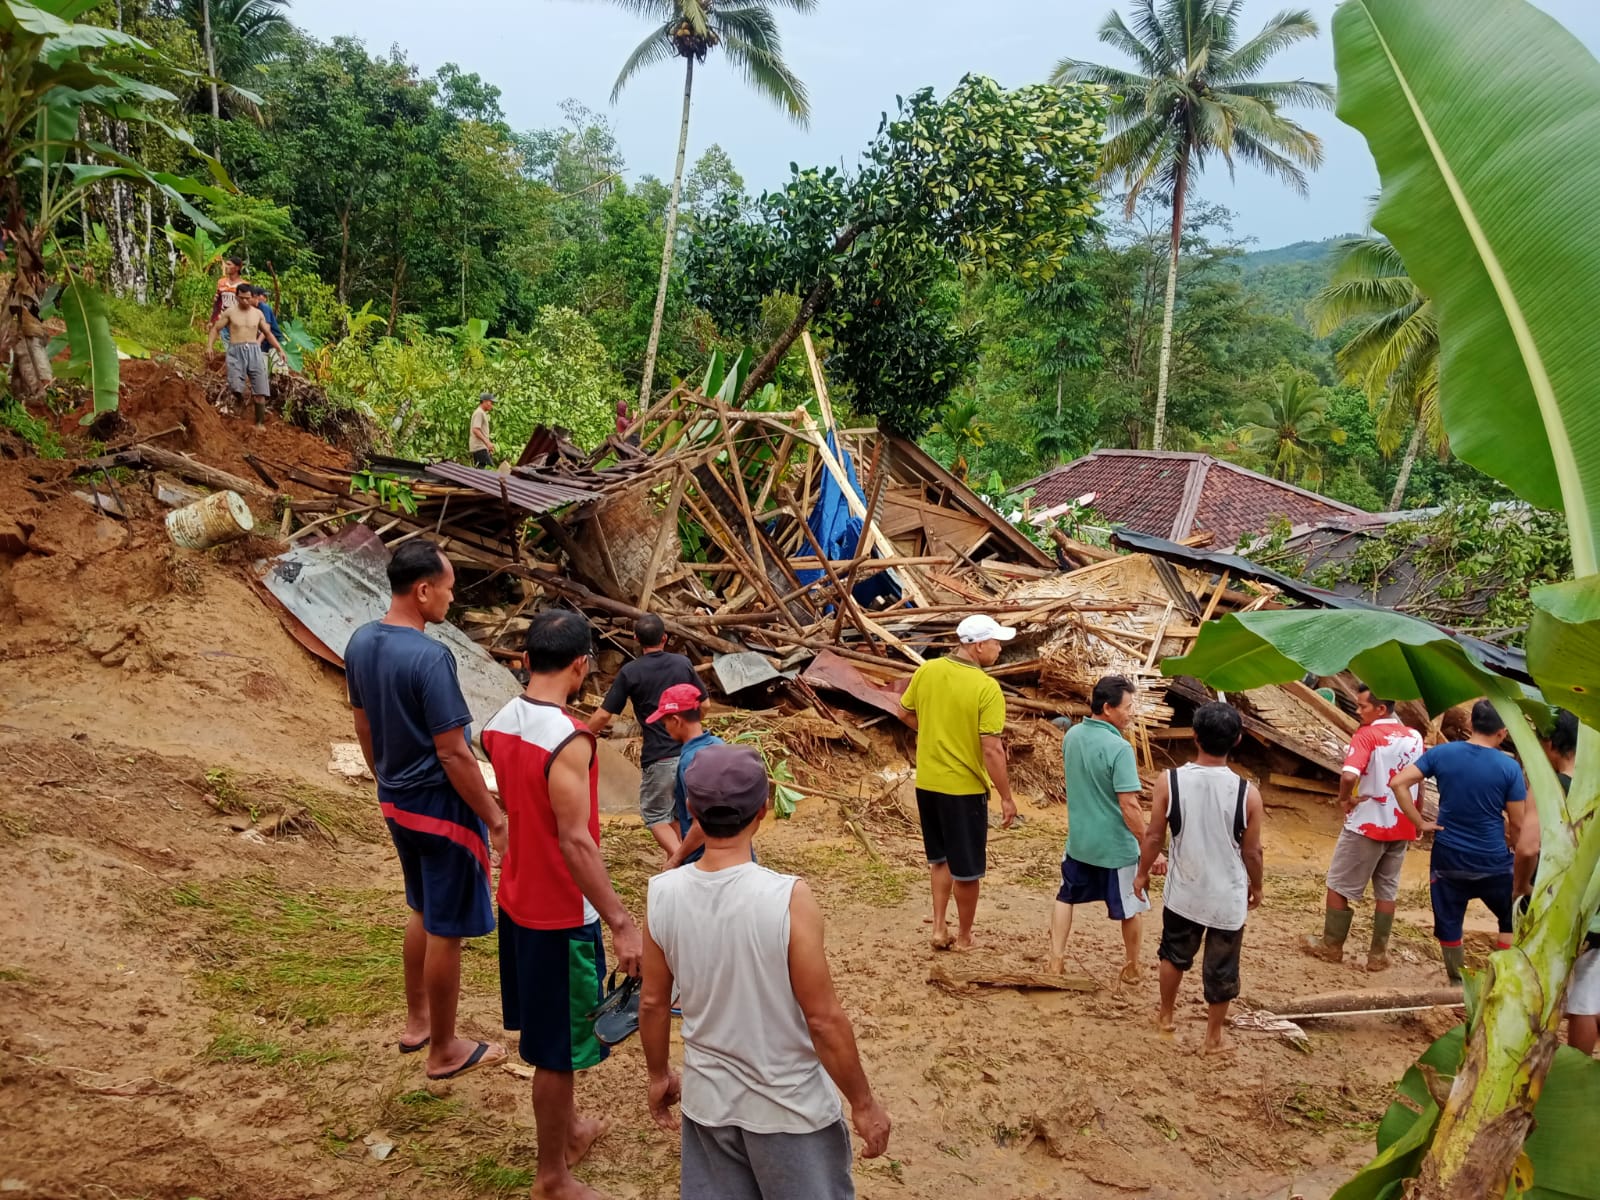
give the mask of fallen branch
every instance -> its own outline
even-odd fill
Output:
[[[1034,972],[1012,972],[993,970],[951,968],[937,962],[930,970],[928,982],[954,994],[961,994],[979,987],[990,987],[1090,992],[1099,990],[1100,986],[1094,979],[1083,976]]]

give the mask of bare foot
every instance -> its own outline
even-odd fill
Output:
[[[1172,1012],[1158,1009],[1156,1020],[1156,1026],[1161,1033],[1174,1033],[1176,1029],[1175,1017]]]
[[[605,1136],[611,1127],[611,1122],[602,1119],[578,1117],[570,1129],[566,1157],[568,1168],[574,1167],[586,1157],[593,1144]]]
[[[606,1200],[605,1196],[569,1174],[563,1179],[546,1183],[542,1181],[536,1182],[531,1193],[532,1200]]]
[[[1138,963],[1126,963],[1119,976],[1120,983],[1131,985],[1139,983],[1142,977]]]
[[[1214,1041],[1208,1036],[1202,1044],[1202,1055],[1207,1057],[1224,1056],[1232,1053],[1234,1047],[1231,1041],[1218,1036]]]
[[[936,926],[931,939],[932,948],[937,951],[949,950],[954,943],[954,937],[949,933],[947,928]]]
[[[1054,975],[1065,975],[1065,966],[1064,957],[1059,957],[1052,955],[1047,956],[1046,973]]]
[[[409,1017],[398,1040],[403,1050],[411,1050],[426,1045],[429,1039],[430,1029],[429,1018],[425,1014],[419,1017]]]
[[[965,953],[973,951],[976,947],[975,940],[969,935],[964,940],[958,937],[949,947],[953,951],[959,953]]]
[[[481,1043],[475,1040],[457,1037],[443,1047],[430,1046],[427,1064],[427,1074],[430,1079],[441,1080],[504,1061],[507,1056],[506,1048],[494,1042]]]

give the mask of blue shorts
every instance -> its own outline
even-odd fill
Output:
[[[386,802],[381,805],[403,872],[407,907],[421,914],[426,932],[439,937],[480,937],[494,931],[494,910],[489,881],[489,858],[485,827],[472,816],[476,828],[435,816],[429,816]]]
[[[593,1067],[608,1057],[609,1049],[597,1039],[588,1015],[602,1000],[607,965],[599,921],[573,929],[541,930],[520,926],[501,909],[499,925],[499,958],[504,1029],[520,1032],[519,1053],[524,1061],[537,1068],[566,1073]]]
[[[1469,902],[1474,899],[1482,901],[1497,918],[1499,933],[1507,935],[1513,933],[1513,876],[1511,872],[1474,878],[1464,878],[1434,872],[1429,876],[1436,938],[1442,945],[1453,946],[1462,943],[1464,918]]]
[[[1148,911],[1150,904],[1133,894],[1133,881],[1137,871],[1137,863],[1118,868],[1110,868],[1083,863],[1068,856],[1062,862],[1062,885],[1058,892],[1057,901],[1069,905],[1104,903],[1109,918],[1120,921],[1129,919]]]

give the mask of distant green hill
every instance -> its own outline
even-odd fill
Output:
[[[1350,234],[1319,241],[1304,241],[1281,247],[1246,253],[1237,260],[1246,287],[1257,296],[1260,307],[1266,311],[1306,324],[1305,307],[1308,301],[1328,283],[1332,266],[1331,257],[1335,247]]]

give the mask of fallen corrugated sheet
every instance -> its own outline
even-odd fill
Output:
[[[899,719],[903,710],[899,701],[909,682],[908,677],[882,684],[873,683],[864,674],[848,661],[828,649],[819,652],[801,675],[801,680],[811,686],[840,692]]]
[[[583,504],[600,499],[599,493],[584,487],[529,479],[516,474],[502,475],[497,472],[444,461],[426,466],[426,474],[443,481],[467,487],[496,498],[503,498],[514,507],[533,513],[545,513],[573,504]]]
[[[383,617],[391,598],[385,574],[390,552],[372,530],[354,523],[332,538],[297,547],[264,564],[260,584],[314,637],[341,660],[350,638],[358,627]],[[430,626],[425,632],[448,648],[456,660],[458,678],[476,729],[480,729],[507,701],[522,691],[514,676],[451,623]]]

